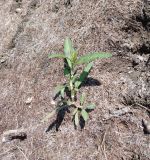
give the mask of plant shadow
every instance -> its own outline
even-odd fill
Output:
[[[85,121],[81,115],[79,123],[81,130],[84,129],[85,125]],[[93,111],[95,109],[86,109],[86,112],[89,113]],[[76,129],[77,129],[76,125],[75,128]]]
[[[100,86],[101,84],[102,83],[98,80],[91,77],[87,77],[89,78],[86,78],[85,82],[82,83],[81,87],[92,86]]]
[[[64,119],[66,112],[70,112],[68,108],[68,106],[64,106],[66,107],[62,107],[58,112],[57,115],[56,120],[53,121],[46,130],[46,132],[48,132],[54,128],[55,126],[56,130],[57,131],[58,131],[60,126],[61,126],[62,123]]]
[[[80,117],[79,125],[80,125],[81,130],[84,129],[85,125],[85,119],[84,121],[83,117]]]

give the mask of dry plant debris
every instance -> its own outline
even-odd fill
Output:
[[[149,143],[149,134],[144,134],[143,130],[142,119],[149,122],[150,117],[149,113],[150,101],[150,54],[150,31],[150,23],[149,0],[91,0],[72,0],[68,1],[64,0],[0,0],[0,135],[2,136],[3,132],[17,128],[26,128],[28,138],[24,141],[13,140],[8,143],[0,143],[0,160],[24,160],[26,156],[28,160],[91,160],[107,159],[110,160],[133,160],[137,159],[146,160],[150,160]],[[40,123],[43,117],[54,109],[54,105],[51,102],[53,87],[66,81],[62,71],[63,60],[49,60],[47,56],[50,53],[60,53],[63,49],[63,41],[67,36],[71,38],[78,49],[79,54],[84,55],[91,51],[103,51],[112,53],[113,57],[109,59],[95,62],[94,67],[87,82],[88,86],[83,86],[80,92],[86,92],[90,103],[92,99],[97,107],[89,116],[90,120],[82,131],[75,131],[72,125],[70,115],[68,112],[58,131],[52,130],[46,133],[44,132],[50,124],[50,121],[44,124]],[[104,116],[111,111],[116,111],[116,108],[124,108],[130,106],[131,112],[105,120]],[[101,141],[108,125],[110,125],[109,131],[106,134],[104,142],[106,157],[101,149],[97,151],[97,138]],[[28,97],[33,97],[31,109],[25,102]],[[15,13],[17,8],[20,8],[19,12]],[[135,105],[139,103],[142,107]],[[91,82],[95,84],[90,86]]]

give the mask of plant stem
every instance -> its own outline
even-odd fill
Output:
[[[75,94],[73,82],[72,79],[73,81],[74,73],[72,68],[71,73],[69,83],[70,84],[71,96],[71,100],[72,102],[75,101]]]

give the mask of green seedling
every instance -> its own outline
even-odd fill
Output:
[[[75,105],[76,108],[74,110],[72,116],[73,114],[73,119],[75,126],[78,126],[81,118],[82,117],[85,122],[89,119],[89,113],[87,113],[91,110],[95,109],[96,105],[95,107],[95,104],[91,104],[85,105],[85,94],[82,94],[81,98],[80,99],[80,104],[79,105]]]
[[[61,99],[60,100],[57,104],[56,110],[49,114],[44,120],[46,120],[52,116],[53,114],[57,113],[63,108],[74,108],[73,115],[73,119],[75,126],[79,125],[80,120],[81,116],[86,122],[89,119],[88,110],[93,110],[96,106],[93,104],[85,106],[84,104],[85,100],[85,98],[84,94],[82,95],[78,106],[77,104],[79,100],[77,98],[77,94],[81,86],[85,81],[92,68],[93,64],[93,61],[100,58],[107,58],[113,56],[109,53],[100,52],[89,53],[85,55],[83,55],[79,57],[78,54],[77,50],[75,50],[72,44],[72,41],[68,38],[67,37],[64,43],[64,54],[50,54],[49,57],[50,59],[55,58],[60,58],[64,59],[64,75],[67,79],[67,83],[66,83],[62,85],[58,85],[55,89],[54,94],[55,94],[55,98],[59,97]],[[83,70],[79,75],[78,71],[78,67],[83,64],[87,64]]]

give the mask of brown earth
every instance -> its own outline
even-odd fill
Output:
[[[150,123],[150,31],[150,0],[113,0],[111,1],[101,0],[2,0],[0,2],[0,134],[2,138],[3,132],[13,129],[26,129],[28,138],[23,141],[14,140],[7,143],[0,142],[0,159],[3,160],[103,160],[146,160],[150,159],[150,136],[143,131],[142,118]],[[63,52],[63,43],[66,36],[70,37],[73,41],[80,54],[84,54],[94,51],[107,51],[113,54],[113,58],[96,61],[94,67],[91,72],[90,77],[96,80],[89,79],[86,86],[80,89],[88,94],[87,100],[95,103],[97,107],[94,111],[90,113],[90,119],[82,130],[81,129],[75,130],[71,119],[71,115],[67,113],[57,132],[54,128],[48,132],[45,132],[56,117],[52,118],[46,123],[41,123],[41,121],[54,107],[51,102],[54,87],[59,84],[65,81],[63,74],[63,61],[59,60],[48,60],[48,53],[59,53]],[[126,113],[116,116],[112,113],[125,107],[129,108]],[[29,97],[33,99],[30,104],[25,103]]]

